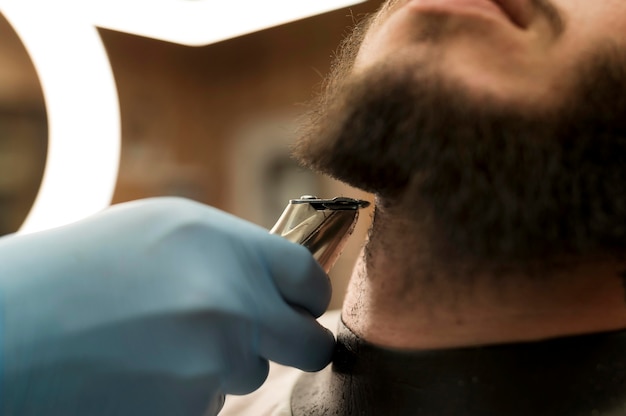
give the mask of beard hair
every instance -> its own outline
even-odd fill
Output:
[[[522,107],[473,96],[465,92],[463,86],[444,79],[427,66],[404,71],[391,63],[384,64],[358,76],[348,75],[347,64],[340,64],[326,92],[308,114],[293,154],[306,166],[357,187],[376,194],[380,205],[389,207],[422,230],[429,230],[424,237],[437,250],[439,259],[449,258],[452,252],[460,261],[483,265],[544,264],[563,259],[611,255],[623,259],[626,245],[626,55],[612,46],[586,58],[577,75],[574,89],[554,109]]]

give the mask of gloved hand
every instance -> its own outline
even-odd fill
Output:
[[[134,415],[198,416],[218,413],[225,393],[242,394],[258,388],[267,376],[269,360],[307,370],[321,370],[330,360],[335,338],[314,320],[325,311],[332,291],[327,277],[306,249],[267,232],[261,228],[199,203],[173,198],[162,198],[122,204],[85,221],[39,234],[0,238],[1,367],[0,405],[4,415]]]

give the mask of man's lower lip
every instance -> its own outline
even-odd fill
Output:
[[[406,7],[419,11],[423,11],[447,13],[476,14],[486,16],[493,16],[510,20],[509,16],[496,4],[491,0],[410,0]]]

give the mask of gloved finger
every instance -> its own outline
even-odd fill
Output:
[[[335,345],[334,335],[308,314],[291,308],[286,304],[284,310],[276,309],[277,315],[269,319],[269,325],[262,327],[259,342],[259,352],[263,357],[275,362],[307,371],[318,371],[330,364]]]
[[[278,236],[269,236],[273,241],[263,247],[265,257],[276,286],[278,290],[287,303],[303,308],[316,317],[321,316],[326,310],[330,302],[332,291],[330,280],[319,264],[305,247],[290,242]]]
[[[227,377],[223,383],[223,392],[228,394],[241,395],[251,393],[260,387],[265,381],[269,373],[269,364],[267,359],[254,356],[249,356],[250,359],[245,359],[239,362],[237,366],[231,369]]]
[[[203,416],[216,416],[222,409],[224,405],[225,401],[225,394],[217,393],[210,398],[208,406]]]

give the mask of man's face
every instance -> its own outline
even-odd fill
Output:
[[[382,63],[409,70],[416,66],[428,66],[440,75],[460,82],[478,97],[487,94],[501,100],[534,106],[548,105],[563,98],[571,88],[572,76],[581,63],[601,45],[611,44],[626,49],[626,2],[619,0],[592,1],[588,0],[391,0],[386,3],[372,25],[363,42],[355,62],[355,72],[359,73]]]
[[[378,195],[382,204],[397,207],[397,211],[430,232],[427,238],[478,260],[557,257],[567,253],[623,253],[626,246],[626,65],[626,3],[622,0],[497,0],[503,7],[496,6],[495,0],[393,0],[386,3],[363,35],[358,29],[347,44],[324,93],[311,112],[296,148],[296,155],[306,165]]]

